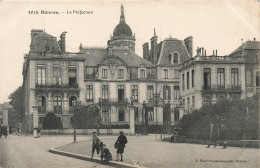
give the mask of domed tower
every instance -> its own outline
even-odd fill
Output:
[[[132,32],[131,28],[127,25],[125,21],[124,8],[122,4],[121,5],[121,12],[120,21],[118,25],[115,28],[113,32],[113,35],[108,42],[108,47],[114,47],[112,46],[123,47],[128,46],[131,51],[135,52],[135,37],[132,33]]]

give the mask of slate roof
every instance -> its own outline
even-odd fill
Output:
[[[58,43],[56,37],[53,36],[44,32],[40,34],[39,34],[34,37],[32,41],[32,45],[33,49],[30,51],[37,52],[44,52],[46,49],[46,43],[49,47],[49,51],[53,53],[60,53],[60,48]]]
[[[121,50],[117,51],[112,51],[114,57],[115,56],[116,56],[120,58],[126,63],[128,67],[138,67],[142,65],[143,65],[146,67],[155,67],[153,64],[146,60],[142,58],[136,54],[128,50]],[[86,59],[85,62],[85,66],[96,66],[102,62],[107,56],[106,51],[106,49],[103,49],[97,48],[95,49],[83,49],[85,54],[84,55]],[[128,54],[125,54],[126,53]]]
[[[168,38],[163,41],[161,45],[158,49],[159,49],[159,59],[157,64],[160,65],[171,65],[169,58],[170,54],[176,51],[180,54],[180,61],[183,62],[189,59],[190,57],[190,56],[182,40],[179,40],[175,38]]]
[[[233,54],[239,53],[244,50],[260,50],[260,41],[247,41],[244,43],[231,53],[230,55],[235,55]]]

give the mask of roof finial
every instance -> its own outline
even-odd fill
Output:
[[[121,11],[120,22],[125,22],[124,9],[124,7],[122,3],[121,6]]]
[[[154,27],[154,36],[156,36],[156,31]]]

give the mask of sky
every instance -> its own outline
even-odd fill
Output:
[[[256,0],[244,1],[246,0],[234,1],[230,0],[198,1],[194,0],[186,1],[177,0],[173,1],[114,1],[110,2],[106,1],[83,1],[57,1],[56,2],[44,1],[35,2],[29,1],[20,2],[14,1],[0,1],[0,73],[0,103],[9,101],[8,96],[20,86],[22,85],[23,79],[22,73],[24,58],[24,54],[28,53],[31,40],[30,33],[32,29],[45,29],[46,33],[50,34],[58,38],[63,31],[67,31],[66,40],[66,49],[70,52],[78,52],[80,43],[84,46],[101,46],[105,47],[115,27],[119,23],[120,13],[120,6],[122,2],[124,7],[126,23],[130,26],[136,38],[136,53],[142,57],[142,46],[144,42],[149,42],[155,27],[159,42],[170,36],[181,40],[189,36],[193,36],[193,47],[194,55],[197,47],[204,47],[207,51],[207,55],[212,54],[213,50],[218,50],[218,55],[228,55],[242,44],[242,38],[244,42],[255,38],[258,42],[260,38],[260,2]],[[93,14],[67,14],[67,11],[74,11],[72,10],[93,11]],[[41,10],[48,11],[57,11],[61,13],[57,15],[49,14],[40,14]],[[29,14],[29,11],[38,11],[39,15]]]

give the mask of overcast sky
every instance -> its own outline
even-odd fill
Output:
[[[22,74],[23,58],[24,54],[29,52],[29,47],[31,38],[30,33],[31,29],[45,29],[46,32],[59,38],[60,34],[64,31],[67,31],[66,42],[67,51],[77,52],[80,44],[94,46],[105,46],[116,25],[119,23],[121,2],[124,4],[126,22],[131,28],[136,37],[136,53],[142,57],[142,44],[149,41],[153,34],[153,30],[155,27],[160,42],[170,36],[182,40],[191,35],[193,36],[193,45],[194,55],[197,47],[204,47],[207,51],[207,55],[212,54],[212,50],[218,50],[218,55],[228,55],[242,43],[240,39],[249,40],[253,40],[254,36],[259,42],[260,36],[259,32],[260,28],[260,9],[259,2],[255,1],[232,1],[202,1],[196,2],[192,1],[188,2],[179,1],[167,2],[160,1],[136,2],[123,1],[111,2],[102,1],[98,2],[30,2],[12,2],[0,1],[0,19],[1,23],[0,30],[0,49],[1,53],[0,58],[0,104],[8,100],[8,96],[17,88],[22,85]],[[29,11],[36,11],[40,12],[41,10],[54,11],[58,11],[62,14],[57,15],[29,14]],[[67,15],[67,10],[73,11],[74,10],[93,11],[93,14],[83,15]]]

